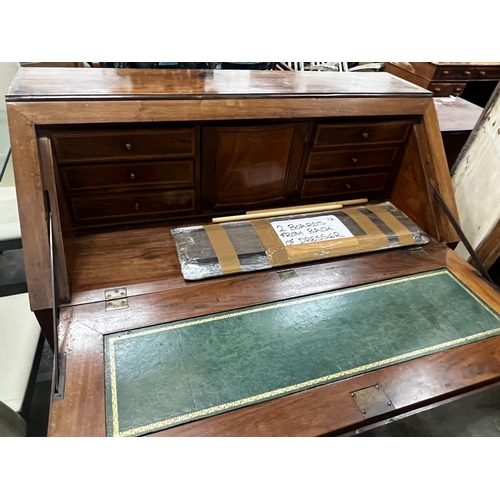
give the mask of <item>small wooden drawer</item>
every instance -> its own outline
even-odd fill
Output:
[[[331,173],[338,171],[362,168],[388,167],[392,165],[397,151],[395,146],[390,148],[347,150],[339,150],[317,151],[311,152],[309,155],[305,173],[313,175]]]
[[[377,191],[382,191],[388,178],[388,172],[380,172],[376,173],[360,175],[322,177],[308,178],[304,179],[301,195],[302,199],[307,198],[322,197],[339,194],[362,193],[367,193]]]
[[[476,76],[477,79],[494,80],[500,80],[500,66],[480,66],[475,68]]]
[[[459,66],[439,67],[432,78],[434,80],[468,80],[477,78],[477,70],[475,67],[466,65],[464,66]]]
[[[78,163],[95,161],[124,160],[131,160],[176,157],[187,157],[194,156],[195,148],[195,134],[194,129],[166,129],[161,130],[117,131],[57,133],[52,136],[56,154],[59,163]]]
[[[405,140],[410,124],[409,122],[388,122],[382,123],[353,124],[323,124],[317,125],[313,138],[312,148],[319,148],[337,146],[367,144],[401,142]]]
[[[429,84],[428,90],[432,91],[435,97],[446,97],[452,95],[459,96],[463,91],[465,87],[466,83],[462,82],[458,83],[433,82]]]
[[[160,191],[137,193],[129,193],[74,197],[70,198],[71,205],[76,221],[95,220],[113,218],[142,218],[146,216],[166,214],[183,214],[194,213],[195,205],[195,190],[169,190],[167,191]]]
[[[91,164],[62,167],[60,171],[66,190],[72,192],[85,190],[116,189],[154,186],[173,187],[192,187],[194,183],[194,160],[180,160],[178,161],[162,161],[142,163],[138,162],[130,163],[102,164],[96,165]]]

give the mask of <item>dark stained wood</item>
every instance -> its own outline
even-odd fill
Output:
[[[60,174],[63,180],[67,192],[76,192],[86,190],[110,189],[117,190],[135,190],[139,188],[158,187],[195,187],[195,169],[193,160],[171,160],[166,161],[98,164],[94,165],[78,165],[64,168],[60,168]]]
[[[349,197],[350,195],[358,197],[365,196],[371,198],[376,196],[380,197],[388,177],[388,171],[383,172],[371,173],[353,175],[332,176],[326,177],[313,177],[304,179],[301,195],[302,200],[317,198],[321,199],[326,196],[337,196]]]
[[[459,220],[458,212],[452,186],[440,131],[436,111],[433,102],[429,107],[424,115],[424,120],[425,132],[416,125],[417,133],[417,139],[420,139],[422,152],[427,156],[424,161],[424,168],[428,181],[432,180],[435,184],[455,219]],[[449,243],[458,241],[459,237],[441,208],[437,206],[435,197],[429,188],[429,192],[434,208],[434,218],[437,225],[439,236],[439,241],[443,241]],[[428,149],[424,144],[428,141]]]
[[[173,121],[177,122],[207,120],[276,119],[292,119],[335,116],[343,117],[398,116],[404,108],[406,115],[422,115],[429,103],[429,99],[425,97],[351,97],[346,96],[340,99],[329,97],[299,97],[292,99],[274,97],[270,98],[238,99],[234,98],[210,100],[193,99],[189,100],[159,100],[155,102],[131,100],[119,101],[119,106],[115,101],[35,102],[15,102],[11,104],[20,113],[28,119],[40,125],[74,123],[76,115],[78,123],[133,123],[157,121]]]
[[[497,260],[500,256],[500,219],[497,223],[484,238],[481,244],[477,247],[476,252],[479,259],[483,264],[486,269],[489,269]]]
[[[434,100],[448,165],[451,170],[462,149],[483,112],[483,108],[476,105],[459,97],[452,99],[448,97],[444,98],[435,97]]]
[[[439,83],[434,83],[430,82],[427,88],[434,93],[432,94],[437,97],[456,96],[460,96],[465,88],[465,83],[456,82],[454,83],[441,82]]]
[[[336,150],[320,151],[313,151],[309,153],[306,169],[306,174],[313,174],[332,173],[337,171],[348,170],[354,171],[365,168],[390,167],[395,159],[397,147],[388,147],[390,148],[368,149]]]
[[[423,123],[416,123],[413,127],[400,169],[394,182],[393,189],[390,199],[397,207],[411,217],[414,221],[434,238],[441,242],[452,243],[460,240],[440,206],[438,205],[432,190],[431,181],[435,183],[450,209],[458,220],[458,215],[452,187],[435,109],[432,103],[424,115]]]
[[[106,311],[103,302],[95,302],[71,308],[71,319],[82,323],[102,334],[106,334],[133,328],[173,321],[265,303],[364,284],[380,280],[441,268],[445,266],[446,246],[429,243],[424,248],[425,254],[419,255],[404,249],[396,249],[342,259],[336,259],[311,265],[293,266],[298,278],[282,281],[276,271],[248,273],[240,275],[195,282],[186,282],[180,278],[180,270],[177,270],[177,281],[173,268],[170,276],[166,275],[162,292],[160,282],[153,283],[154,293],[146,293],[144,283],[137,289],[127,287],[130,307],[113,311]],[[104,299],[104,290],[97,296],[88,294],[86,298]],[[126,282],[122,280],[121,285],[126,286]]]
[[[209,145],[204,149],[202,171],[202,185],[204,205],[208,208],[213,208],[237,206],[242,207],[278,203],[292,198],[294,194],[307,130],[307,124],[288,124],[286,125],[265,125],[241,127],[202,127],[202,143]]]
[[[344,124],[318,125],[314,135],[312,147],[317,148],[332,146],[349,145],[378,144],[397,142],[403,142],[408,132],[411,123],[403,121],[401,122],[387,122],[356,124],[347,126]]]
[[[32,310],[46,309],[52,306],[50,285],[51,281],[50,264],[49,241],[45,202],[43,192],[38,145],[34,124],[11,107],[7,108],[11,139],[12,159],[16,166],[14,170],[16,189],[19,208],[19,215],[23,242],[25,270],[30,300],[30,306]]]
[[[428,197],[421,155],[415,132],[415,127],[411,131],[407,146],[405,150],[400,169],[396,174],[390,199],[391,202],[406,214],[429,234],[434,237],[437,237],[437,231],[433,217]]]
[[[48,436],[79,436],[92,437],[105,435],[104,385],[103,343],[101,335],[77,322],[68,321],[63,310],[59,329],[60,351],[68,353],[66,368],[65,395],[61,401],[52,401],[49,415]]]
[[[190,129],[144,130],[123,130],[103,131],[87,130],[82,132],[64,133],[54,133],[52,138],[59,163],[81,163],[93,161],[126,160],[138,160],[142,159],[192,157],[194,153],[194,129]]]
[[[72,288],[71,292],[72,300],[71,305],[102,301],[106,289],[121,287],[127,287],[128,296],[133,296],[181,288],[190,288],[199,286],[199,282],[186,282],[182,277],[170,229],[175,226],[166,226],[84,235],[76,238]],[[333,269],[332,279],[339,279],[338,272],[347,273],[348,279],[344,286],[352,286],[357,275],[362,276],[371,265],[376,267],[380,276],[385,275],[382,268],[387,265],[396,270],[405,265],[408,251],[403,251],[396,260],[384,252],[371,255],[374,263],[370,264],[366,259],[359,256],[352,262],[348,259],[337,259],[331,264],[318,264],[321,274],[323,269]],[[301,273],[310,273],[308,280],[314,281],[314,266],[301,266]],[[253,273],[226,278],[230,280],[252,280]],[[425,251],[434,256],[437,251],[431,243],[425,246]],[[407,265],[420,261],[412,256]],[[287,283],[294,289],[296,281],[292,280]],[[351,267],[355,267],[348,274],[347,269]],[[356,270],[360,265],[363,270]]]
[[[54,349],[54,339],[53,320],[52,309],[46,309],[40,310],[33,311],[39,324],[43,334],[52,350]]]
[[[500,63],[496,62],[487,62],[483,63],[477,62],[389,62],[385,64],[385,71],[434,92],[434,96],[446,97],[444,96],[455,95],[460,96],[466,87],[467,82],[478,81],[496,80],[500,79]]]
[[[384,74],[354,74],[348,73],[294,72],[250,71],[226,70],[221,71],[205,70],[167,70],[101,69],[96,68],[82,69],[22,69],[12,82],[8,97],[8,101],[18,101],[23,99],[110,99],[110,97],[154,97],[162,99],[181,97],[196,98],[200,96],[228,96],[243,95],[247,97],[276,95],[297,97],[311,95],[389,95],[393,94],[426,95],[425,91]]]
[[[452,271],[460,280],[467,284],[468,287],[481,297],[482,300],[495,310],[500,313],[500,306],[498,290],[493,289],[488,282],[481,278],[475,269],[471,265],[467,263],[453,251],[448,251],[446,257],[446,267]]]
[[[434,102],[438,119],[439,127],[442,134],[453,132],[471,132],[481,115],[483,108],[463,99],[458,97],[454,99],[446,98],[441,98],[435,97]]]
[[[195,192],[191,189],[179,189],[175,190],[169,190],[99,195],[80,197],[72,197],[70,201],[75,220],[79,223],[92,222],[104,220],[111,222],[121,218],[137,218],[141,220],[152,218],[168,214],[175,216],[182,214],[193,214],[195,206]]]
[[[39,140],[39,150],[42,169],[41,170],[43,183],[46,188],[52,216],[54,249],[55,267],[64,271],[55,273],[56,297],[57,305],[70,301],[70,282],[71,274],[69,271],[71,264],[67,262],[67,256],[71,255],[67,248],[74,243],[71,237],[70,218],[65,201],[60,199],[64,198],[52,154],[50,139],[42,136]],[[68,236],[65,240],[63,233]]]

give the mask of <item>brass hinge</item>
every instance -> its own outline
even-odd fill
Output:
[[[282,282],[288,279],[297,277],[297,276],[296,272],[292,269],[284,269],[282,270],[278,270],[276,271]]]
[[[116,288],[112,289],[106,290],[104,295],[106,300],[105,305],[105,310],[107,311],[120,309],[128,307],[127,288]]]

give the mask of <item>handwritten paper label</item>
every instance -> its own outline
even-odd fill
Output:
[[[280,239],[284,246],[288,246],[306,244],[334,240],[343,238],[354,237],[348,229],[338,218],[332,215],[327,215],[300,219],[276,221],[270,223]]]

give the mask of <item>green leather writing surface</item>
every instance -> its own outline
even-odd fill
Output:
[[[106,415],[108,436],[129,436],[145,434],[254,403],[288,394],[491,336],[500,333],[500,316],[445,269],[316,295],[115,334],[105,337],[106,377]]]

